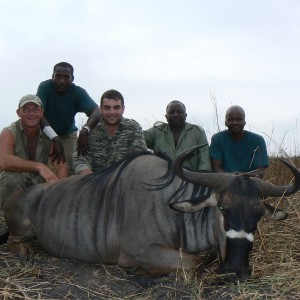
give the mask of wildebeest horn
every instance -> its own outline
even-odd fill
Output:
[[[229,185],[234,178],[234,175],[227,173],[202,173],[186,170],[188,169],[183,168],[183,161],[190,156],[191,153],[208,145],[207,144],[195,146],[184,151],[174,160],[174,171],[177,176],[184,180],[191,182],[195,184],[209,187],[221,190]],[[261,188],[262,196],[281,197],[283,194],[287,196],[292,194],[296,192],[300,189],[300,171],[292,164],[282,159],[279,160],[286,165],[292,172],[295,178],[295,183],[284,186],[277,186],[258,178],[251,178],[251,180],[256,181]]]
[[[268,182],[255,178],[252,178],[258,180],[258,182],[262,189],[263,196],[279,197],[283,195],[283,194],[287,196],[297,192],[300,188],[300,171],[292,164],[285,160],[281,159],[279,160],[286,165],[291,171],[293,174],[295,179],[293,184],[285,185],[287,186],[276,186]]]
[[[197,150],[209,146],[206,144],[198,145],[190,148],[182,152],[174,161],[174,166],[173,166],[175,174],[182,179],[193,183],[199,185],[213,188],[221,190],[225,187],[227,187],[234,178],[233,174],[223,173],[215,173],[207,172],[199,173],[201,172],[190,171],[184,168],[183,167],[183,163],[185,159],[189,157],[191,153]]]

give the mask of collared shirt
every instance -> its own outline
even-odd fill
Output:
[[[77,152],[74,152],[73,157],[73,166],[75,174],[79,174],[82,170],[89,169],[95,172],[100,171],[110,166],[130,153],[147,150],[147,147],[144,138],[141,126],[136,121],[122,117],[121,121],[114,136],[111,136],[105,129],[103,119],[102,119],[95,128],[90,131],[90,152],[85,156],[77,156]]]
[[[205,144],[208,145],[194,152],[191,157],[184,161],[184,166],[194,170],[203,171],[211,171],[211,166],[209,156],[209,150],[207,138],[204,130],[202,127],[188,123],[185,123],[185,126],[180,135],[177,145],[175,147],[174,137],[168,123],[162,123],[155,125],[149,129],[144,131],[144,135],[148,148],[153,150],[154,152],[158,152],[163,153],[170,157],[173,161],[181,152],[193,146]]]

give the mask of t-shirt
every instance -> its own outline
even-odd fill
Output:
[[[222,161],[222,167],[225,172],[232,172],[236,171],[243,172],[248,172],[256,169],[259,167],[269,167],[269,162],[265,142],[262,136],[248,131],[244,130],[244,136],[239,140],[235,140],[229,130],[224,130],[224,131],[217,133],[212,136],[210,148],[210,155],[211,159],[216,160]]]
[[[37,91],[37,96],[39,96],[42,102],[44,110],[45,110],[44,115],[47,120],[56,133],[60,136],[66,135],[78,130],[75,124],[75,117],[78,112],[83,112],[89,116],[93,110],[97,105],[94,101],[83,88],[72,83],[64,95],[59,95],[56,90],[52,79],[41,82]]]

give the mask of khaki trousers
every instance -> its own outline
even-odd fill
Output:
[[[2,208],[3,206],[10,195],[27,187],[39,184],[45,182],[43,178],[40,176],[38,172],[16,172],[2,171],[0,174],[0,203]]]
[[[76,151],[77,147],[77,132],[73,132],[68,135],[62,136],[60,136],[61,141],[64,148],[66,160],[67,165],[68,164],[70,172],[70,175],[75,173],[73,171],[72,160],[72,156],[75,151]]]

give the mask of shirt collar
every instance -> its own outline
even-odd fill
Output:
[[[101,118],[98,124],[98,126],[100,126],[103,130],[104,128],[104,122],[103,118]],[[125,125],[125,119],[122,115],[121,120],[119,126],[121,126],[121,127]]]

